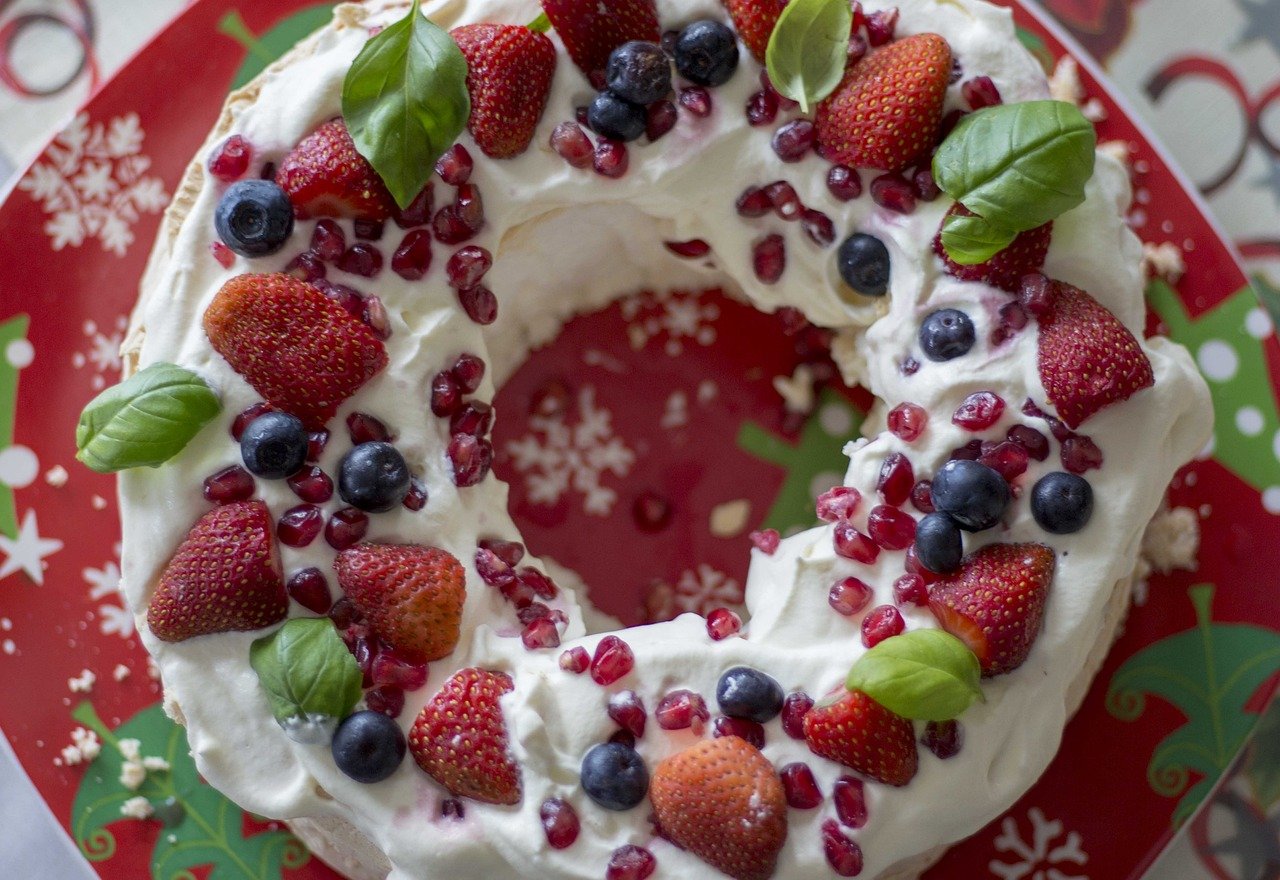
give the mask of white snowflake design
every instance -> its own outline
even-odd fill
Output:
[[[84,568],[81,575],[89,586],[88,594],[92,601],[106,600],[97,609],[100,619],[100,630],[105,635],[116,634],[126,639],[133,635],[134,621],[132,614],[122,606],[120,596],[118,591],[121,577],[121,572],[117,561],[113,559],[106,562],[100,569]],[[113,549],[118,560],[121,550],[121,545],[117,542]]]
[[[1017,821],[1011,816],[1003,820],[1001,834],[995,839],[994,846],[998,852],[1011,854],[1021,860],[1013,863],[993,859],[989,865],[992,874],[1005,880],[1088,880],[1087,874],[1076,873],[1072,865],[1081,867],[1087,864],[1088,858],[1081,848],[1082,840],[1077,832],[1064,833],[1064,824],[1058,820],[1049,821],[1040,809],[1032,808],[1027,812],[1031,823],[1031,842],[1024,841],[1020,834]]]
[[[42,158],[19,184],[19,188],[31,194],[49,217],[44,227],[54,251],[80,246],[92,237],[99,240],[103,249],[122,257],[135,239],[132,227],[143,213],[159,213],[170,200],[160,178],[146,175],[152,160],[140,152],[144,136],[137,113],[131,113],[103,122],[90,123],[87,114],[81,113],[57,136]]]
[[[686,339],[707,347],[716,341],[714,322],[720,317],[719,307],[712,303],[703,303],[701,294],[676,292],[660,297],[647,292],[621,300],[622,317],[628,322],[627,335],[634,350],[641,350],[654,338],[665,333],[667,338],[663,349],[671,357],[679,356],[683,351]]]
[[[83,326],[83,332],[89,341],[87,351],[73,353],[72,364],[77,370],[91,365],[95,374],[90,382],[94,390],[102,390],[106,385],[109,379],[114,380],[122,368],[120,352],[127,326],[127,316],[121,315],[116,320],[114,328],[105,332],[92,320],[86,321]]]
[[[672,619],[682,613],[691,612],[705,615],[715,608],[725,607],[741,613],[744,600],[744,588],[736,579],[706,563],[700,563],[695,569],[682,572],[674,585],[663,582],[654,583],[646,600],[645,607],[648,622],[659,622]]]
[[[508,443],[506,448],[515,470],[523,475],[530,500],[537,504],[553,505],[571,490],[582,493],[584,513],[603,517],[609,515],[617,499],[617,491],[601,484],[601,477],[610,473],[617,477],[626,477],[635,460],[635,453],[613,433],[611,412],[596,405],[594,386],[585,386],[580,390],[577,405],[577,424],[570,425],[563,414],[530,418],[531,432],[521,439]]]

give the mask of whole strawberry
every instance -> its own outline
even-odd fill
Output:
[[[1042,383],[1061,420],[1074,429],[1101,409],[1125,400],[1154,383],[1153,369],[1135,336],[1107,309],[1086,292],[1063,282],[1050,281],[1047,301],[1033,309],[1039,322],[1038,353],[1037,363]]]
[[[467,86],[472,107],[467,127],[483,152],[493,158],[510,158],[525,152],[532,140],[548,99],[557,60],[555,46],[546,35],[522,26],[495,24],[474,24],[455,28],[450,34],[468,62]]]
[[[284,587],[269,511],[262,501],[248,501],[222,505],[206,513],[195,523],[163,571],[147,611],[148,626],[156,637],[166,642],[178,642],[204,634],[258,630],[286,619],[289,601]]]
[[[806,742],[813,753],[849,767],[870,778],[892,786],[905,786],[912,780],[918,769],[918,756],[913,723],[888,710],[861,691],[843,691],[818,703],[804,716],[803,725]]]
[[[297,218],[334,217],[374,221],[387,220],[395,208],[394,200],[376,171],[357,150],[344,121],[339,118],[325,123],[301,141],[285,158],[276,171],[275,180],[288,196]]]
[[[984,677],[1011,672],[1025,661],[1041,628],[1044,609],[1055,568],[1055,551],[1042,544],[989,544],[965,559],[958,573],[931,586],[929,606],[942,628],[963,641],[977,655]]]
[[[662,761],[655,769],[648,792],[659,824],[665,836],[721,872],[739,880],[766,880],[774,874],[778,855],[787,838],[787,811],[784,788],[773,766],[755,747],[735,735],[702,741]]]
[[[1038,271],[1043,265],[1051,242],[1053,223],[1051,221],[1041,226],[1018,234],[1011,244],[983,263],[964,266],[953,261],[947,253],[942,243],[941,228],[933,240],[933,250],[942,260],[947,273],[962,280],[984,282],[1012,293],[1018,292],[1024,275]],[[945,216],[970,216],[971,212],[957,201]]]
[[[457,645],[465,596],[465,573],[455,556],[437,548],[419,546],[363,543],[340,552],[334,562],[340,585],[347,596],[364,616],[373,632],[410,662],[434,661],[449,655]]]
[[[507,729],[499,698],[513,690],[513,682],[508,674],[467,667],[452,676],[433,699],[421,710],[410,731],[408,747],[418,766],[453,794],[488,803],[510,805],[518,803],[521,797],[520,769],[510,752]]]
[[[661,35],[655,0],[543,0],[542,6],[575,65],[589,77],[603,72],[614,49],[626,42],[634,40],[658,43]]]
[[[876,168],[896,173],[926,154],[936,143],[952,62],[951,49],[944,38],[934,33],[912,35],[878,48],[849,68],[837,89],[819,104],[815,120],[818,140],[833,162],[864,168]]]
[[[764,63],[768,42],[783,10],[789,0],[721,0],[730,13],[739,37],[757,61]]]
[[[384,346],[371,329],[315,287],[285,274],[259,275],[246,274],[229,280],[218,292],[203,317],[203,327],[214,349],[274,407],[299,417],[309,430],[321,430],[340,405],[388,364]]]

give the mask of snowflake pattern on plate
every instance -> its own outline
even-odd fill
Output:
[[[706,302],[700,293],[674,292],[660,296],[646,291],[620,301],[623,318],[627,321],[627,335],[633,350],[641,350],[654,338],[664,334],[667,338],[664,347],[665,354],[675,358],[683,353],[685,342],[691,341],[703,346],[711,346],[717,338],[714,322],[720,317],[719,306]]]
[[[706,563],[699,563],[695,569],[683,571],[674,585],[663,582],[655,583],[646,598],[645,609],[646,621],[652,623],[670,620],[683,613],[690,612],[705,615],[715,608],[725,607],[739,613],[743,612],[744,588],[736,579]]]
[[[1087,864],[1088,858],[1081,848],[1082,840],[1077,832],[1064,833],[1064,824],[1059,820],[1047,820],[1041,809],[1032,807],[1028,812],[1031,828],[1031,841],[1023,841],[1017,822],[1012,816],[1006,816],[1002,823],[1002,833],[993,841],[996,851],[1015,856],[1020,861],[1012,862],[992,859],[989,866],[993,875],[1003,880],[1088,880],[1087,875],[1076,872],[1076,868]]]
[[[127,326],[127,316],[121,315],[116,319],[114,329],[106,333],[92,320],[86,321],[83,326],[83,333],[90,343],[87,351],[73,353],[72,364],[78,370],[92,365],[95,374],[90,382],[94,390],[103,390],[109,381],[114,382],[122,368],[120,352]]]
[[[98,606],[98,613],[100,617],[100,630],[105,635],[115,634],[126,639],[134,634],[134,622],[132,614],[123,607],[118,592],[121,574],[118,562],[114,559],[108,561],[100,568],[86,568],[82,570],[82,577],[89,586],[88,594],[91,601],[109,600]],[[114,546],[114,551],[118,560],[122,545],[118,542]]]
[[[31,195],[49,217],[44,227],[54,251],[80,246],[92,237],[99,240],[104,250],[123,257],[135,238],[132,228],[144,213],[159,213],[168,203],[170,197],[159,178],[147,175],[152,160],[141,152],[144,135],[137,113],[129,113],[112,119],[109,123],[90,123],[87,114],[81,112],[58,137],[18,186]]]

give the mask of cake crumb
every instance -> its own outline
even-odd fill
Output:
[[[82,670],[79,676],[72,678],[68,680],[68,687],[72,693],[78,693],[87,694],[91,693],[96,682],[96,674],[87,668]]]
[[[800,364],[790,377],[778,376],[773,378],[773,386],[783,399],[785,409],[789,412],[805,415],[812,411],[816,403],[813,371],[807,364]]]
[[[1057,63],[1053,72],[1049,79],[1049,88],[1051,97],[1055,100],[1067,102],[1079,107],[1084,100],[1084,91],[1079,72],[1078,63],[1069,55],[1064,55]]]
[[[1167,241],[1159,244],[1143,243],[1143,267],[1148,276],[1161,278],[1173,286],[1185,275],[1186,268],[1181,249],[1176,244]]]
[[[150,802],[147,798],[140,796],[136,796],[125,801],[121,806],[121,814],[127,817],[140,820],[144,820],[149,818],[154,814],[154,810]]]
[[[709,520],[709,528],[712,535],[718,538],[731,538],[740,535],[747,528],[751,505],[748,499],[736,499],[718,505],[712,509]]]
[[[69,479],[69,473],[62,465],[55,465],[45,473],[45,480],[48,485],[58,488],[65,486]]]
[[[125,664],[121,663],[114,668],[112,675],[115,682],[123,682],[131,676],[132,672],[130,668]]]
[[[1119,140],[1111,140],[1100,143],[1098,147],[1099,152],[1114,159],[1123,165],[1128,166],[1131,153],[1129,145],[1125,141]]]
[[[1196,569],[1200,535],[1197,512],[1185,506],[1161,510],[1149,523],[1142,541],[1142,556],[1156,572],[1166,573],[1176,570],[1192,571]]]

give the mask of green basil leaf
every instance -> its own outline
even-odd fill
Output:
[[[884,640],[868,651],[853,665],[846,683],[849,690],[862,691],[889,710],[906,718],[929,721],[943,721],[955,718],[981,697],[979,660],[962,641],[938,628],[912,631]]]
[[[216,393],[198,375],[172,364],[158,362],[136,373],[124,382],[103,391],[81,413],[76,432],[77,458],[88,467],[100,473],[110,473],[134,467],[157,467],[177,455],[203,427],[220,413],[221,405]]]
[[[1019,232],[1036,228],[1084,202],[1084,187],[1094,170],[1096,135],[1093,125],[1070,103],[1046,100],[987,107],[964,117],[939,148],[932,163],[935,181],[947,194],[998,228]]]
[[[846,0],[791,0],[783,10],[771,35],[766,50],[766,66],[773,85],[782,95],[799,102],[802,112],[808,113],[811,107],[832,93],[842,80],[847,62],[852,16],[851,4]]]
[[[256,673],[276,719],[293,738],[315,744],[318,730],[332,731],[339,720],[348,715],[362,695],[362,675],[353,657],[342,641],[331,621],[326,618],[296,618],[288,621],[272,634],[254,641],[250,650],[250,664]]]
[[[414,0],[409,14],[370,39],[357,56],[345,78],[342,94],[342,111],[356,147],[380,175],[400,207],[406,207],[423,189],[439,157],[453,144],[464,129],[470,113],[466,60],[450,36],[420,13],[419,0]]]
[[[552,24],[548,15],[543,11],[533,21],[529,23],[528,28],[536,33],[548,33],[552,28]]]
[[[949,257],[956,263],[962,265],[975,265],[985,262],[1010,245],[1019,233],[997,227],[978,215],[950,215],[944,221],[941,234],[941,241]]]

